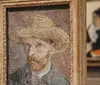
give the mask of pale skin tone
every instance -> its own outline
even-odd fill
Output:
[[[38,72],[43,70],[43,69],[47,70],[49,68],[47,67],[48,63],[50,63],[51,52],[55,50],[54,49],[52,45],[53,44],[47,43],[47,42],[40,39],[37,39],[29,38],[24,40],[24,45],[26,54],[29,58],[28,57],[28,61],[30,64],[31,68],[33,72]]]
[[[93,22],[96,27],[100,27],[100,16],[95,13],[93,13]]]

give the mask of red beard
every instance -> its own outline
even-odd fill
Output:
[[[42,70],[47,64],[49,60],[49,57],[45,56],[47,57],[41,58],[40,59],[35,57],[29,57],[28,60],[29,64],[30,63],[32,70],[32,71],[36,71],[37,72]]]

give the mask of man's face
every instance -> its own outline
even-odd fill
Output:
[[[51,45],[44,41],[39,39],[35,39],[29,38],[24,40],[25,42],[25,49],[26,53],[29,58],[28,57],[28,62],[29,62],[31,66],[33,71],[39,71],[43,69],[46,65],[48,62],[50,57],[49,54],[51,50],[52,46],[51,48]]]
[[[93,23],[96,25],[94,26],[100,27],[100,17],[96,14],[94,12],[93,17]]]

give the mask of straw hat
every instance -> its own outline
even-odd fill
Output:
[[[67,47],[69,46],[69,37],[67,33],[60,28],[56,27],[52,20],[45,16],[41,15],[37,15],[35,16],[31,19],[29,24],[26,29],[17,30],[17,31],[10,33],[10,35],[9,35],[11,40],[17,43],[21,43],[21,39],[25,40],[23,39],[31,37],[34,39],[34,38],[37,39],[41,39],[46,41],[49,40],[53,41],[53,42],[56,46],[55,50],[56,50],[60,52],[60,51],[64,51],[66,48]]]

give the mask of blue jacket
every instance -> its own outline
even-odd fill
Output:
[[[65,76],[56,69],[55,68],[53,65],[52,63],[52,65],[49,72],[43,76],[41,76],[43,77],[39,79],[33,78],[35,79],[31,81],[31,76],[32,76],[29,64],[26,64],[23,66],[14,73],[10,75],[8,75],[8,85],[69,85],[69,83]],[[34,84],[32,84],[33,81]]]

